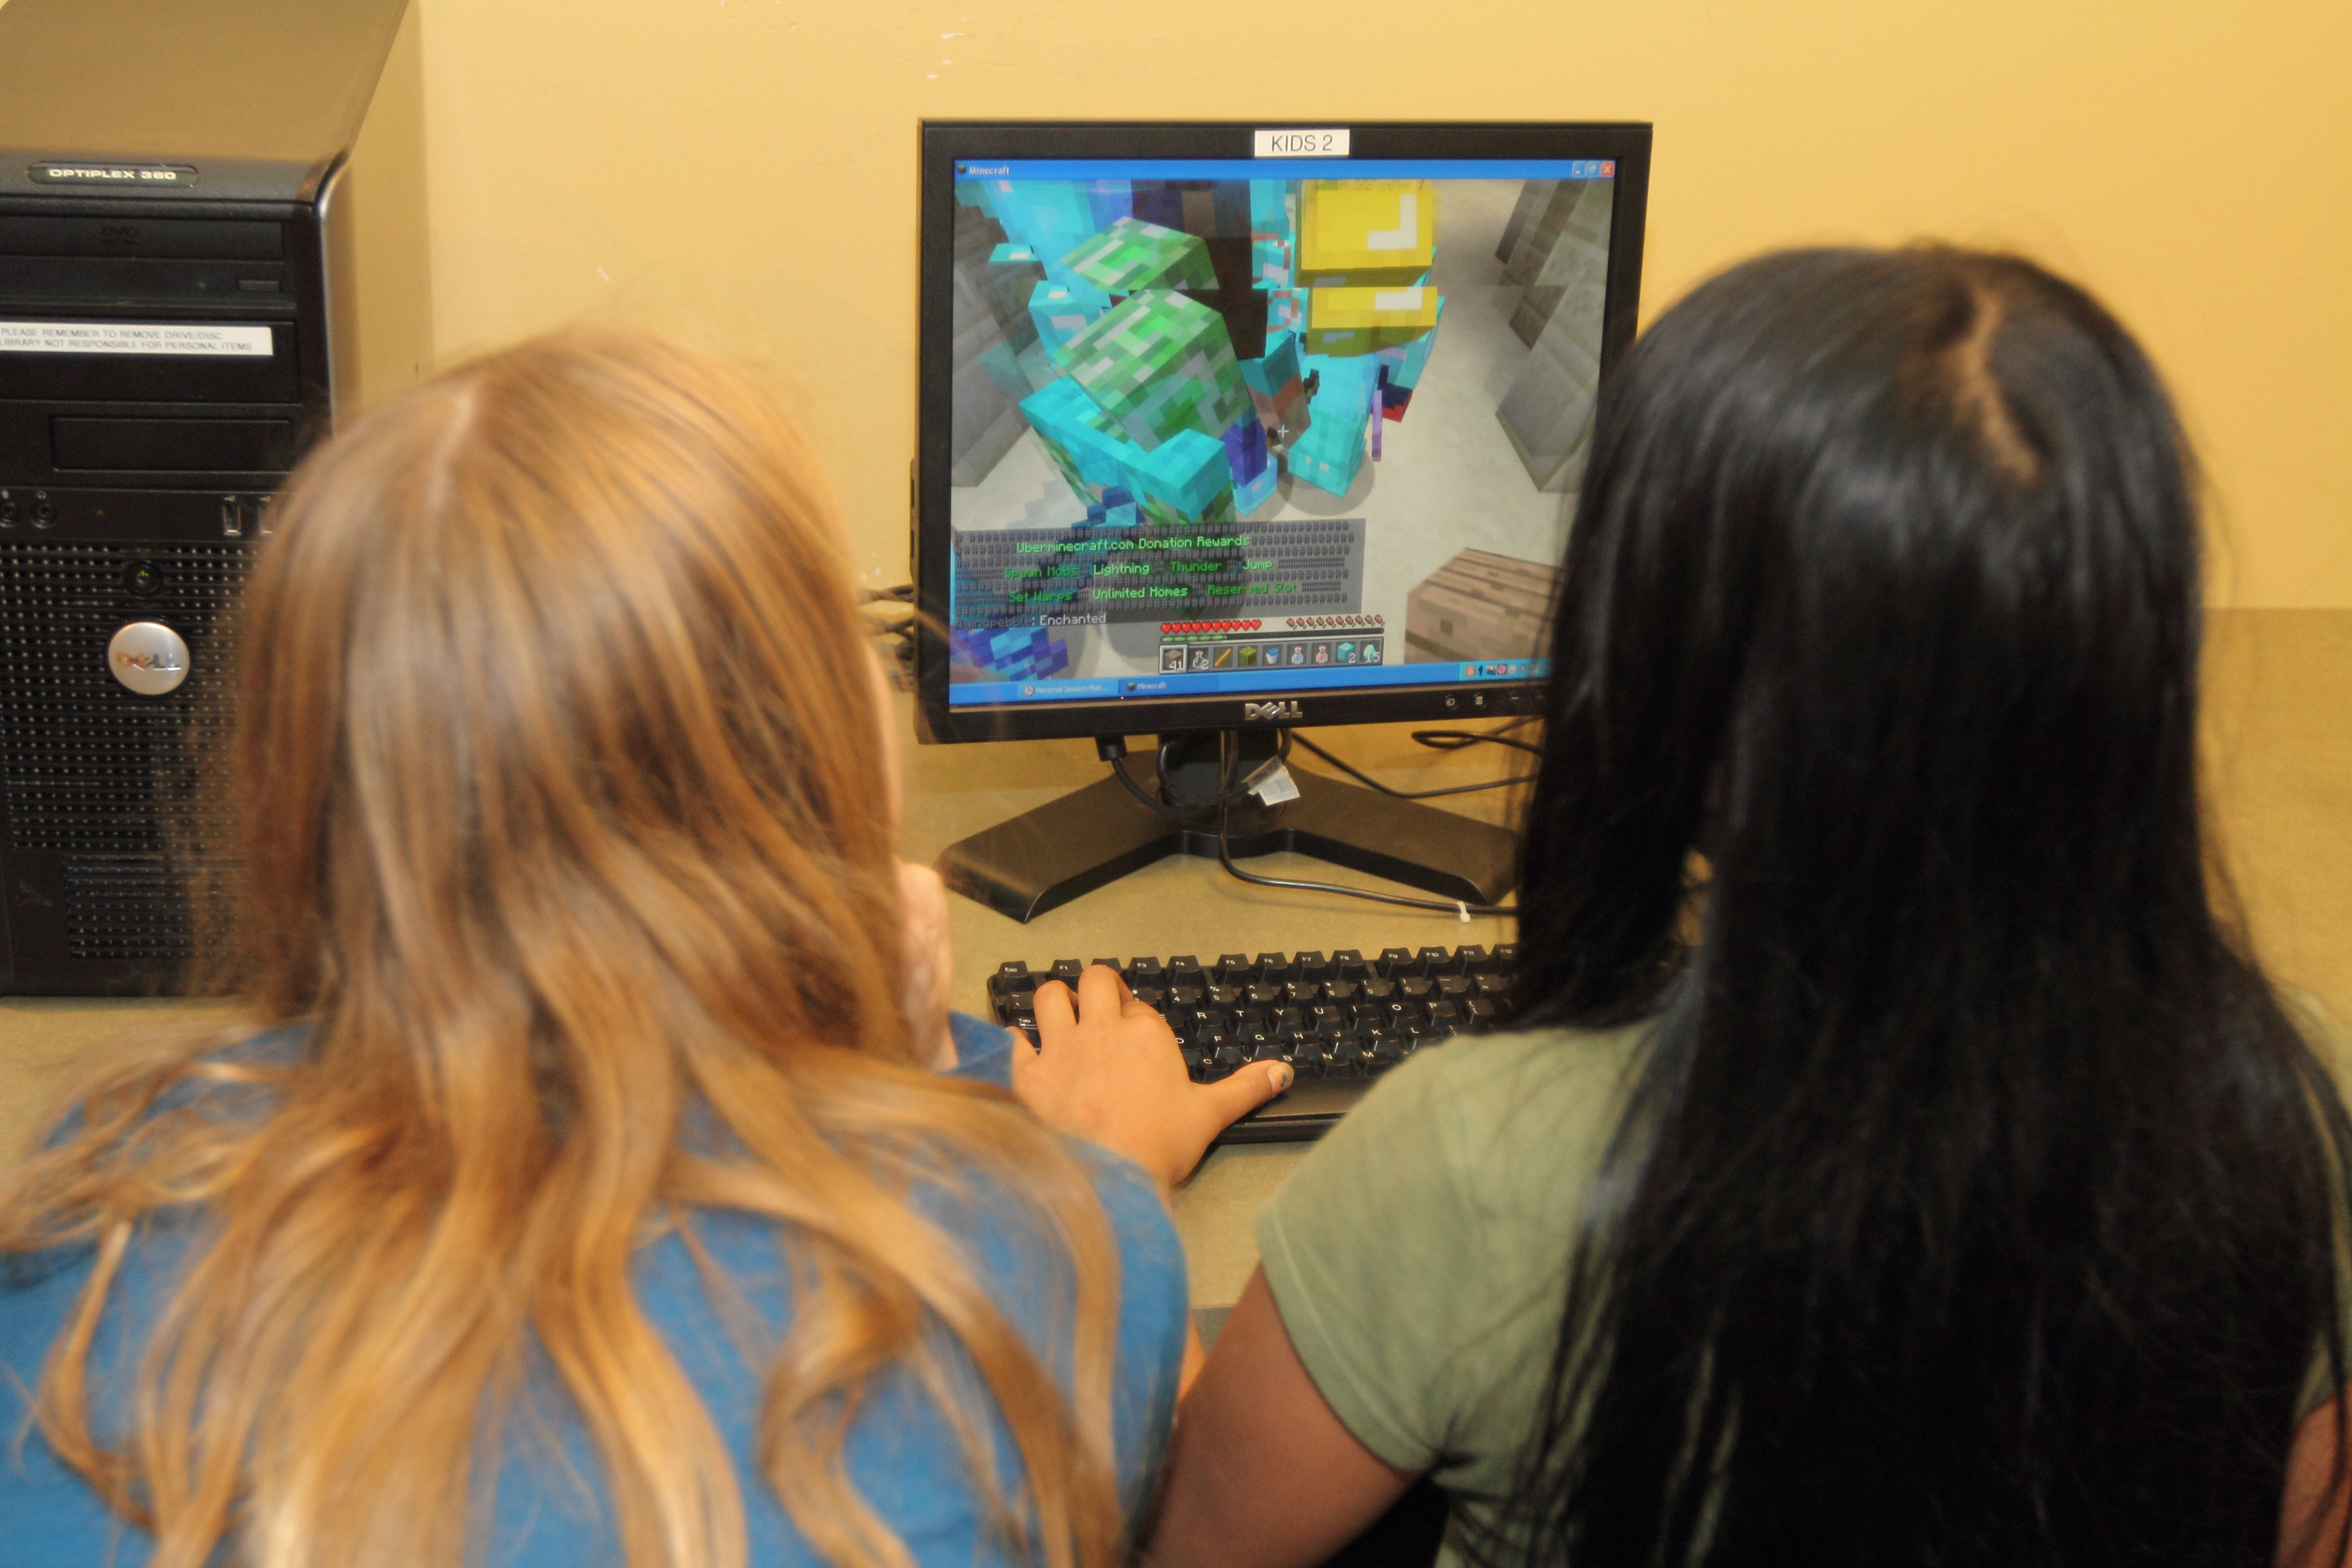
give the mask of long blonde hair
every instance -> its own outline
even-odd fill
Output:
[[[870,679],[830,498],[801,438],[744,380],[680,351],[632,338],[574,334],[529,343],[445,375],[374,415],[305,464],[286,492],[243,607],[239,750],[250,1026],[301,1026],[287,1062],[221,1054],[216,1035],[100,1082],[76,1133],[29,1163],[0,1212],[0,1252],[93,1242],[98,1264],[43,1372],[37,1416],[55,1451],[156,1540],[157,1568],[198,1568],[225,1537],[260,1568],[457,1563],[478,1535],[478,1457],[521,1392],[526,1345],[542,1350],[593,1440],[630,1568],[740,1568],[744,1506],[725,1442],[631,1289],[632,1255],[667,1228],[695,1246],[693,1211],[719,1207],[777,1222],[795,1305],[763,1394],[760,1465],[803,1533],[836,1564],[905,1564],[907,1550],[850,1485],[841,1448],[868,1379],[901,1368],[940,1405],[1013,1549],[1055,1568],[1094,1568],[1118,1552],[1108,1386],[1118,1278],[1108,1224],[1083,1170],[1007,1096],[926,1073],[894,984],[901,925]],[[996,1309],[959,1242],[908,1208],[910,1185],[980,1174],[1070,1258],[1071,1396]],[[185,1276],[154,1317],[121,1442],[93,1433],[90,1347],[136,1229],[185,1205],[201,1221]],[[210,1115],[187,1086],[240,1082],[265,1099],[256,1116]],[[1013,1435],[1020,1480],[996,1460],[991,1405]],[[705,1106],[715,1136],[681,1138]]]

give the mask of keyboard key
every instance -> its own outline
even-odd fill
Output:
[[[1454,961],[1448,950],[1441,946],[1430,946],[1420,949],[1416,956],[1419,973],[1429,976],[1448,973]]]
[[[1255,962],[1255,973],[1260,981],[1277,984],[1292,976],[1291,962],[1287,954],[1281,952],[1260,952]]]
[[[1482,1034],[1494,1029],[1500,1022],[1501,1011],[1494,1003],[1483,997],[1474,997],[1462,1005],[1462,1028],[1465,1033]]]
[[[1337,978],[1347,981],[1359,981],[1369,977],[1370,971],[1360,951],[1352,949],[1336,950],[1332,955],[1332,966]]]
[[[1075,988],[1082,975],[1085,966],[1077,959],[1057,959],[1051,966],[1049,977],[1062,982]]]
[[[1164,985],[1167,982],[1165,969],[1157,957],[1132,957],[1129,962],[1126,971],[1126,976],[1131,987],[1149,985]]]
[[[1305,1005],[1322,1000],[1324,988],[1319,983],[1302,979],[1286,982],[1283,988],[1286,1000],[1295,1005]]]
[[[1248,955],[1240,953],[1227,953],[1220,956],[1213,967],[1213,977],[1218,984],[1244,984],[1255,976]]]
[[[1304,982],[1321,982],[1328,977],[1328,964],[1321,952],[1300,952],[1292,961],[1292,972],[1296,979]]]
[[[1498,1021],[1508,1017],[1513,1008],[1511,991],[1512,982],[1507,977],[1496,974],[1482,974],[1475,977],[1472,1000],[1482,1003],[1491,1009],[1490,1016]]]
[[[1204,973],[1196,955],[1182,954],[1171,957],[1167,965],[1171,984],[1191,983],[1203,983]]]
[[[1482,944],[1465,944],[1456,950],[1458,972],[1467,976],[1496,973],[1497,962]]]
[[[1276,984],[1261,982],[1249,984],[1244,993],[1248,1006],[1269,1007],[1281,1005],[1285,999],[1283,987]]]
[[[1391,947],[1381,950],[1376,968],[1381,978],[1392,980],[1407,973],[1419,972],[1412,968],[1414,956],[1411,950],[1400,947]]]
[[[1329,981],[1324,987],[1325,999],[1333,1003],[1346,1004],[1355,1000],[1361,992],[1357,983],[1342,979]]]

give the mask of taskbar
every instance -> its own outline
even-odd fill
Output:
[[[1550,669],[1549,659],[1433,661],[1394,665],[1167,673],[1139,673],[1112,677],[1052,678],[1026,680],[953,682],[949,687],[950,708],[984,708],[1011,704],[1195,698],[1234,693],[1284,693],[1365,689],[1400,686],[1439,686],[1546,679]]]

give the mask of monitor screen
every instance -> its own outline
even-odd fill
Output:
[[[918,552],[933,635],[922,663],[929,728],[945,736],[1106,732],[1515,712],[1546,670],[1538,644],[1580,478],[1600,376],[1631,335],[1648,142],[1646,127],[1387,126],[1267,134],[1245,126],[926,126],[924,380]]]

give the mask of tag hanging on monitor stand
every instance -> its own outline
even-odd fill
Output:
[[[1279,757],[1270,759],[1244,779],[1244,788],[1267,806],[1276,806],[1297,798],[1301,792]]]

